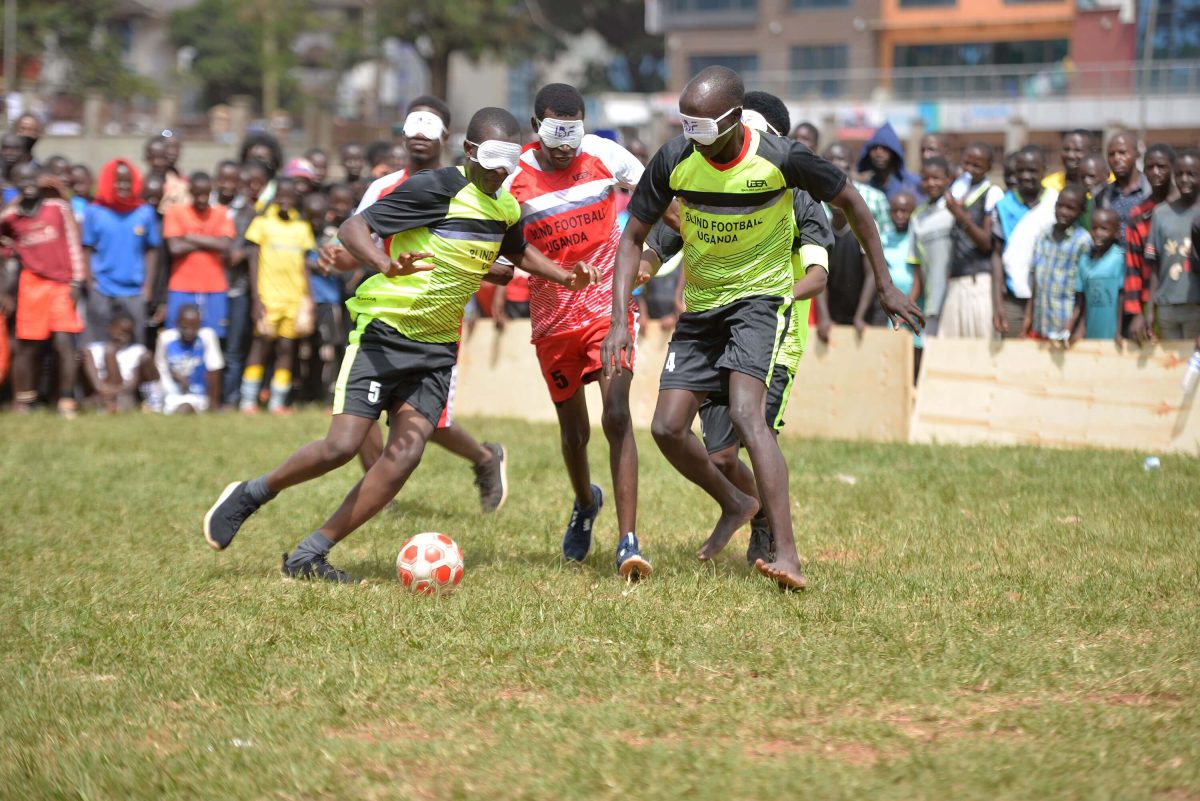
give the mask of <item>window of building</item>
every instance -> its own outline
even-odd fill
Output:
[[[828,74],[837,71],[845,71],[848,60],[848,45],[817,45],[815,46],[798,46],[790,48],[790,68],[794,75],[790,91],[794,94],[802,97],[815,94],[825,97],[834,97],[842,95],[841,75]]]
[[[754,11],[757,7],[757,0],[668,0],[668,7],[671,12],[682,13],[740,11]]]
[[[758,72],[758,54],[721,54],[719,55],[705,55],[691,56],[688,61],[689,75],[693,75],[710,66],[722,66],[727,67],[739,73],[745,79],[748,75]]]
[[[1040,65],[1058,65],[1068,54],[1068,39],[986,42],[895,46],[894,65],[898,72],[893,81],[893,88],[901,96],[930,96],[950,94],[977,93],[984,95],[1019,96],[1026,93],[1027,85]]]
[[[791,8],[794,10],[807,10],[822,9],[845,8],[850,7],[850,0],[791,0]]]

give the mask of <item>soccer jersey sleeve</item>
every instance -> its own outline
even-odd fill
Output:
[[[265,225],[261,216],[255,216],[243,236],[244,241],[252,244],[261,246],[263,238]]]
[[[645,171],[645,167],[625,148],[613,141],[596,136],[593,145],[595,151],[617,180],[623,184],[636,187]]]
[[[630,215],[650,226],[660,219],[676,195],[670,183],[673,170],[691,146],[684,137],[680,136],[669,141],[655,154],[633,194],[628,209]]]
[[[665,263],[673,257],[682,249],[683,240],[679,233],[660,220],[652,228],[645,242],[646,246],[659,257],[660,262]]]
[[[527,246],[520,224],[515,224],[507,229],[500,246],[500,253],[504,256],[514,256],[522,254],[525,250]]]
[[[827,249],[832,247],[834,240],[827,216],[822,208],[808,193],[797,190],[794,194],[793,206],[798,234],[797,239],[800,245],[814,245]]]
[[[847,180],[847,176],[830,162],[816,155],[804,145],[798,142],[792,142],[780,168],[789,186],[804,190],[818,200],[827,201],[832,199],[842,190]]]
[[[211,328],[206,327],[200,329],[198,335],[204,346],[204,363],[206,371],[211,372],[223,370],[225,365],[220,342],[216,332]]]
[[[466,178],[454,167],[427,171],[417,174],[361,212],[362,217],[373,233],[384,238],[403,232],[432,225],[445,218],[449,210],[451,200],[465,184]]]
[[[157,248],[161,246],[162,242],[161,230],[157,215],[151,207],[147,206],[142,206],[145,211],[146,229],[146,243],[149,248]]]

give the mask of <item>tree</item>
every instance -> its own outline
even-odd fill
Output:
[[[665,40],[663,36],[645,32],[645,0],[577,0],[573,2],[553,2],[542,0],[538,6],[548,25],[559,34],[579,34],[591,29],[601,36],[616,56],[613,64],[592,64],[588,69],[588,84],[580,88],[586,91],[599,91],[616,88],[627,91],[642,92],[661,91],[664,85],[663,66],[665,55]]]
[[[153,96],[156,92],[153,83],[135,74],[124,65],[117,41],[109,34],[107,26],[117,15],[114,0],[91,0],[85,3],[47,0],[40,3],[22,3],[18,17],[17,48],[17,75],[28,75],[43,63],[48,50],[52,51],[69,65],[68,79],[58,89],[67,93],[81,95],[87,90],[98,90],[111,99],[127,99],[135,95]]]
[[[543,47],[547,44],[535,27],[526,5],[520,0],[379,0],[380,29],[399,39],[413,44],[430,70],[432,94],[443,98],[447,96],[450,57],[456,52],[475,58],[519,44],[524,54],[532,47]]]
[[[307,22],[306,4],[300,0],[201,0],[196,5],[173,12],[169,24],[172,41],[178,47],[190,46],[196,51],[191,70],[203,85],[203,100],[208,105],[225,102],[233,95],[244,94],[260,97],[263,111],[269,114],[278,108],[287,82],[287,72],[296,62],[290,44]]]

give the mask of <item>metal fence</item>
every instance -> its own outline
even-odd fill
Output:
[[[879,97],[895,100],[920,101],[1031,99],[1074,96],[1125,97],[1144,93],[1152,95],[1200,95],[1200,60],[1157,62],[1149,66],[1128,63],[1076,65],[1068,59],[1057,63],[1002,66],[897,68],[889,70],[866,69],[762,71],[744,76],[748,85],[798,100],[865,100]]]

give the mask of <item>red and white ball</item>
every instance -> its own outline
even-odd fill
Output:
[[[451,593],[462,579],[464,566],[462,551],[455,541],[445,534],[434,532],[416,534],[403,545],[397,558],[397,576],[402,584],[416,594],[434,595]]]

